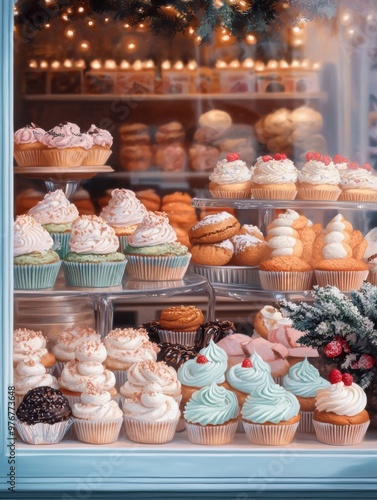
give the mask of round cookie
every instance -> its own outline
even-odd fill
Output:
[[[221,212],[217,214],[206,216],[192,227],[188,232],[190,240],[192,244],[200,243],[218,243],[235,235],[240,230],[240,224],[236,218],[227,212]]]
[[[233,255],[233,245],[231,240],[225,240],[219,243],[209,244],[201,244],[193,245],[191,249],[191,255],[192,253],[191,261],[200,265],[221,266],[225,265],[229,263]]]
[[[238,234],[251,235],[261,240],[265,239],[263,234],[260,229],[256,226],[251,225],[247,224],[243,224],[245,225],[242,225],[240,230]]]
[[[140,190],[135,192],[136,197],[140,200],[149,211],[156,211],[160,210],[160,206],[161,202],[160,196],[152,189],[148,189],[144,190]]]
[[[213,109],[201,115],[199,119],[199,125],[202,127],[208,127],[213,129],[218,132],[218,137],[227,130],[232,124],[232,119],[230,115],[226,112],[217,109]]]
[[[238,234],[231,238],[234,248],[233,258],[232,259],[231,264],[235,265],[244,266],[257,266],[265,255],[266,246],[267,246],[266,242],[252,235],[248,234]]]

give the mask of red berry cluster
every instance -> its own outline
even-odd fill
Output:
[[[274,160],[278,161],[287,159],[287,155],[282,153],[277,153],[273,155],[275,156],[267,155],[262,156],[262,160],[265,162],[269,161]]]
[[[204,364],[208,363],[208,360],[205,355],[198,355],[196,359],[196,362],[199,364]]]
[[[314,152],[308,152],[306,155],[306,161],[310,161],[312,160],[321,162],[328,166],[331,162],[332,161],[330,157],[326,155],[321,155],[320,153]]]
[[[351,374],[347,373],[342,374],[340,370],[336,369],[332,369],[329,375],[329,380],[331,384],[336,384],[342,382],[343,382],[345,386],[351,386],[353,382],[353,378]]]
[[[333,157],[333,161],[335,164],[346,163],[348,164],[349,163],[349,159],[339,154],[338,154]]]
[[[236,161],[240,159],[240,155],[237,153],[230,153],[226,156],[226,160],[229,162],[231,162]]]
[[[324,355],[329,358],[335,358],[339,356],[344,352],[349,353],[350,349],[348,343],[344,339],[340,337],[336,337],[336,339],[328,343],[324,348]]]
[[[372,166],[368,163],[364,163],[360,165],[356,162],[350,162],[349,159],[340,155],[335,155],[333,159],[334,163],[347,163],[347,168],[350,170],[356,170],[360,168],[361,168],[368,171],[372,171]]]

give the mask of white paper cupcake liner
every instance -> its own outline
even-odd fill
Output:
[[[251,191],[251,195],[256,199],[266,199],[289,200],[294,200],[297,194],[297,190],[282,190],[284,189],[269,190],[261,188],[262,189],[257,189],[253,188]]]
[[[100,149],[94,148],[96,149],[89,149],[86,156],[83,160],[81,164],[83,166],[98,166],[105,165],[106,162],[110,156],[112,152],[111,150],[105,149]]]
[[[114,373],[116,380],[116,384],[115,386],[118,391],[122,385],[127,381],[127,370],[110,370]]]
[[[61,374],[66,363],[66,362],[57,360],[55,364],[55,377],[59,378]]]
[[[247,189],[243,191],[238,191],[216,190],[210,190],[210,192],[213,198],[220,199],[226,198],[227,199],[250,199],[251,195],[251,189]]]
[[[302,433],[314,433],[313,418],[314,411],[301,411],[300,414],[300,420],[297,432]]]
[[[361,424],[349,425],[341,425],[319,422],[313,420],[313,424],[317,439],[323,443],[333,445],[354,445],[362,442],[369,425],[370,421]]]
[[[298,291],[309,290],[312,288],[313,278],[313,271],[295,272],[282,271],[280,272],[259,270],[259,275],[262,289],[266,290],[283,291]]]
[[[172,421],[161,422],[155,421],[147,421],[149,422],[134,419],[124,416],[124,420],[125,428],[128,439],[135,442],[147,444],[160,444],[170,442],[174,437],[179,420],[179,418]]]
[[[177,332],[166,330],[158,330],[159,338],[161,342],[176,343],[189,347],[194,346],[196,335],[196,331],[192,332]]]
[[[367,279],[369,272],[368,270],[356,271],[326,271],[316,270],[315,275],[317,283],[320,287],[324,287],[327,285],[336,286],[340,291],[347,292],[353,290],[357,290],[362,286],[363,281]]]
[[[39,423],[31,425],[20,421],[16,418],[15,425],[20,436],[23,441],[29,444],[56,444],[60,442],[72,424],[72,419],[71,419],[53,424]]]
[[[244,429],[248,439],[252,444],[263,445],[274,445],[276,446],[289,444],[293,439],[299,424],[299,422],[293,424],[281,425],[264,425],[247,422],[243,420]]]
[[[320,190],[316,189],[304,188],[300,187],[298,191],[298,198],[302,200],[316,200],[335,201],[338,199],[342,191],[338,188],[333,189],[329,190],[324,189]]]
[[[92,444],[105,444],[117,441],[123,422],[123,416],[114,419],[94,421],[75,418],[73,418],[73,426],[77,437],[80,441]]]
[[[258,267],[250,266],[210,266],[191,263],[190,266],[190,270],[194,273],[200,274],[207,278],[211,283],[232,284],[246,284],[253,288],[260,289],[261,285],[259,275],[259,271]]]
[[[178,280],[183,278],[190,262],[191,254],[188,254],[184,256],[168,256],[164,257],[158,256],[153,257],[127,254],[128,263],[126,273],[128,276],[142,280],[153,281],[161,281]]]
[[[68,148],[66,149],[57,149],[43,150],[43,155],[47,165],[51,166],[64,167],[76,167],[81,165],[84,159],[87,155],[87,151],[82,148]]]
[[[31,149],[27,150],[27,149],[20,150],[14,149],[14,156],[18,165],[21,166],[43,166],[47,165],[45,157],[43,153],[43,149]]]
[[[203,445],[221,445],[231,443],[234,439],[238,424],[238,421],[231,422],[223,425],[215,425],[203,426],[190,423],[186,421],[187,437],[191,443]]]

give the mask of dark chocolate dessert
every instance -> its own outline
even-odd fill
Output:
[[[30,425],[41,423],[53,424],[68,420],[71,416],[72,412],[67,399],[60,391],[47,386],[41,386],[27,392],[16,412],[19,421],[24,422]]]
[[[159,338],[158,331],[160,328],[159,322],[157,321],[151,321],[141,325],[140,327],[145,329],[147,332],[151,342],[157,343],[157,345],[160,341]]]
[[[157,355],[157,361],[164,361],[167,365],[171,366],[176,370],[178,370],[180,366],[190,359],[192,359],[196,357],[198,353],[193,347],[187,347],[180,344],[174,344],[163,342],[158,344],[160,351]]]
[[[216,343],[222,339],[235,333],[236,333],[236,328],[233,322],[229,321],[212,321],[203,324],[197,329],[196,334],[195,344],[194,345],[196,350],[199,351],[203,348],[208,346],[211,339]]]

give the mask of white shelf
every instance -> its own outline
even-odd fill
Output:
[[[131,100],[136,102],[149,101],[180,101],[203,100],[211,100],[224,101],[239,100],[243,101],[247,100],[254,101],[275,100],[279,101],[310,100],[326,100],[327,96],[326,92],[303,93],[299,92],[292,92],[258,93],[237,93],[185,94],[138,94],[134,95],[122,94],[32,94],[23,96],[26,101],[81,101],[111,101],[115,99]]]

